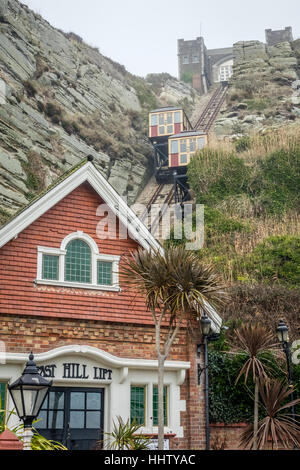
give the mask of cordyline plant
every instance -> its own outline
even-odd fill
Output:
[[[106,433],[107,437],[104,447],[110,450],[147,450],[149,445],[149,437],[137,432],[141,429],[141,425],[135,422],[129,422],[128,419],[125,423],[120,416],[117,416],[117,423],[113,422],[113,429],[111,433]]]
[[[245,357],[245,361],[237,377],[236,384],[243,375],[244,377],[244,384],[248,381],[249,375],[251,375],[255,386],[254,399],[254,410],[253,433],[253,450],[257,449],[258,412],[259,402],[259,380],[267,380],[270,369],[268,366],[266,357],[262,357],[265,353],[276,352],[280,355],[278,348],[278,343],[275,343],[274,336],[266,327],[259,323],[254,324],[244,324],[239,328],[234,330],[235,336],[234,340],[235,344],[231,353],[237,354]]]
[[[270,438],[273,449],[277,450],[280,445],[289,450],[292,444],[295,448],[300,448],[300,425],[291,415],[287,413],[288,409],[300,402],[300,398],[287,403],[289,397],[295,390],[283,381],[266,379],[266,381],[259,381],[259,391],[266,415],[258,424],[257,439],[257,449],[264,449]],[[254,437],[253,426],[251,423],[245,430],[242,435],[241,442],[241,446],[253,449],[254,443]]]
[[[155,327],[155,337],[158,362],[158,449],[163,450],[164,428],[163,395],[164,373],[164,364],[175,338],[185,319],[193,315],[198,316],[202,313],[207,311],[209,304],[215,307],[222,305],[227,299],[225,287],[213,270],[211,266],[203,264],[195,252],[187,251],[181,246],[171,246],[162,251],[145,251],[141,249],[127,257],[121,271],[124,283],[141,293],[145,298],[147,309],[151,312]]]

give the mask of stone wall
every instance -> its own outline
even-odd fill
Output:
[[[266,43],[268,46],[272,46],[277,44],[281,42],[289,42],[293,41],[292,27],[287,27],[283,30],[276,30],[266,29],[265,32],[266,39]]]

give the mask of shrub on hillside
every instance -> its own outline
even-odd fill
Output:
[[[268,214],[280,214],[287,210],[300,208],[300,144],[296,141],[287,142],[286,146],[271,152],[268,156],[267,149],[273,145],[271,136],[263,136],[259,142],[254,143],[258,149],[265,148],[266,157],[248,160],[238,155],[234,152],[228,152],[217,149],[206,148],[196,153],[188,167],[188,181],[196,196],[197,202],[214,206],[234,196],[247,196],[256,208],[255,212],[258,216]],[[252,140],[246,137],[236,141],[235,146],[237,152],[248,152],[252,153],[256,151],[252,146]]]
[[[212,205],[220,201],[229,196],[240,194],[247,192],[250,179],[250,169],[245,164],[244,160],[240,158],[234,153],[229,153],[218,150],[210,149],[206,148],[196,153],[188,167],[188,180],[197,197],[197,202]]]
[[[222,313],[222,317],[224,322],[233,329],[243,321],[250,322],[256,320],[264,323],[271,331],[275,331],[280,318],[283,318],[285,322],[289,325],[290,340],[299,339],[300,329],[299,311],[300,299],[300,287],[291,289],[287,286],[275,284],[271,285],[264,283],[244,283],[240,282],[230,287],[229,291],[231,302],[224,307]]]
[[[300,237],[290,236],[275,236],[267,238],[254,249],[253,253],[249,254],[245,262],[245,266],[248,273],[258,280],[266,280],[272,282],[280,281],[291,286],[300,286]]]
[[[283,149],[274,152],[261,163],[261,179],[263,184],[262,195],[264,202],[264,204],[268,212],[280,213],[284,210],[293,208],[300,209],[300,144],[291,146],[289,150]]]

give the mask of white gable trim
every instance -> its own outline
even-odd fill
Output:
[[[95,167],[92,163],[88,162],[54,187],[26,208],[10,222],[0,229],[0,248],[17,236],[21,232],[84,182],[88,182],[125,226],[133,239],[135,239],[145,250],[162,250],[161,246],[145,226]]]
[[[156,370],[158,367],[158,361],[156,360],[132,358],[124,358],[115,356],[105,351],[89,345],[67,345],[50,350],[46,352],[35,354],[34,359],[36,363],[52,360],[57,358],[74,354],[84,357],[89,357],[93,359],[101,361],[109,367],[148,370],[152,369]],[[190,362],[186,361],[178,361],[170,360],[165,362],[165,371],[176,371],[180,372],[188,370],[190,367]],[[28,359],[28,355],[21,353],[6,353],[5,360],[6,358],[6,363],[16,363],[25,364]]]

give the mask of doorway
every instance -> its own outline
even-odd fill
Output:
[[[90,450],[103,447],[104,401],[104,388],[62,387],[52,387],[48,395],[38,416],[39,422],[34,425],[41,434],[48,439],[60,442],[70,450]]]

